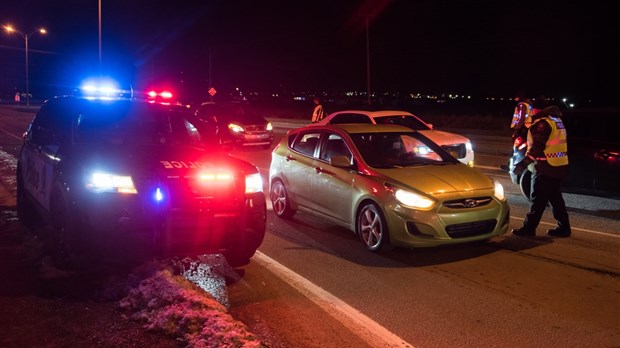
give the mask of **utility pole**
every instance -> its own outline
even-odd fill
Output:
[[[367,101],[368,105],[371,105],[371,95],[370,64],[370,59],[369,38],[369,26],[368,15],[365,16],[366,26],[366,62],[367,84]]]

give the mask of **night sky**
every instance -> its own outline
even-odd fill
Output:
[[[593,1],[572,3],[557,1],[508,2],[504,1],[389,0],[359,1],[340,0],[326,1],[180,1],[102,0],[102,60],[99,64],[98,0],[13,1],[3,0],[0,4],[0,23],[28,33],[43,25],[50,33],[44,37],[34,33],[29,40],[30,92],[37,94],[55,94],[91,73],[117,76],[138,88],[167,84],[204,96],[210,84],[222,91],[237,87],[247,91],[279,92],[302,91],[318,92],[367,91],[367,46],[370,57],[371,91],[386,91],[465,94],[477,96],[512,96],[519,89],[532,96],[546,95],[615,100],[620,60],[616,14],[606,5]],[[25,89],[24,38],[4,32],[0,33],[0,94],[9,96],[17,88]],[[366,19],[369,27],[368,46],[366,39]]]

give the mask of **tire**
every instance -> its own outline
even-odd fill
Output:
[[[521,192],[525,198],[529,201],[531,201],[531,177],[532,173],[528,170],[525,170],[519,179],[519,185]]]
[[[52,214],[52,230],[50,238],[52,258],[56,267],[65,270],[77,270],[86,268],[89,260],[86,257],[87,253],[84,249],[83,244],[78,237],[79,228],[76,219],[72,218],[69,208],[65,200],[61,197],[57,196],[53,199]]]
[[[253,228],[251,234],[249,229],[242,227],[245,231],[244,239],[243,237],[235,247],[225,252],[224,251],[224,256],[231,267],[238,267],[246,265],[250,262],[250,258],[254,255],[256,251],[263,242],[266,230],[266,216],[265,216],[259,228]]]
[[[281,180],[274,180],[271,187],[270,192],[270,199],[272,203],[273,209],[277,217],[284,218],[290,218],[297,212],[290,207],[290,203],[288,195],[285,186]]]
[[[42,223],[42,219],[36,211],[33,204],[26,194],[23,182],[23,180],[19,174],[17,178],[17,184],[16,205],[18,218],[23,225],[28,229],[33,230]]]
[[[250,262],[250,258],[256,253],[256,249],[250,249],[239,247],[238,248],[228,251],[223,254],[227,261],[230,266],[234,268],[246,265]]]
[[[367,250],[375,252],[388,249],[390,248],[389,235],[385,219],[382,213],[375,203],[367,202],[360,208],[356,218],[356,233]]]

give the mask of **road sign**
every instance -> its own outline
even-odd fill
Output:
[[[208,92],[211,96],[213,96],[218,92],[214,89],[216,88],[211,87]]]

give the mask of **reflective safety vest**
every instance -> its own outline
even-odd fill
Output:
[[[562,122],[558,117],[548,116],[539,119],[534,122],[535,125],[538,122],[545,121],[551,126],[552,130],[546,143],[544,151],[544,157],[534,159],[538,161],[547,161],[547,163],[555,167],[559,166],[568,165],[567,138],[566,130]],[[529,151],[533,143],[533,138],[530,131],[528,133],[527,142]]]
[[[532,121],[533,112],[532,107],[529,103],[525,102],[522,102],[518,103],[514,110],[513,116],[510,128],[515,128],[519,123],[521,116],[520,110],[522,107],[525,108],[525,121],[524,119],[523,124],[526,128],[530,128]]]

